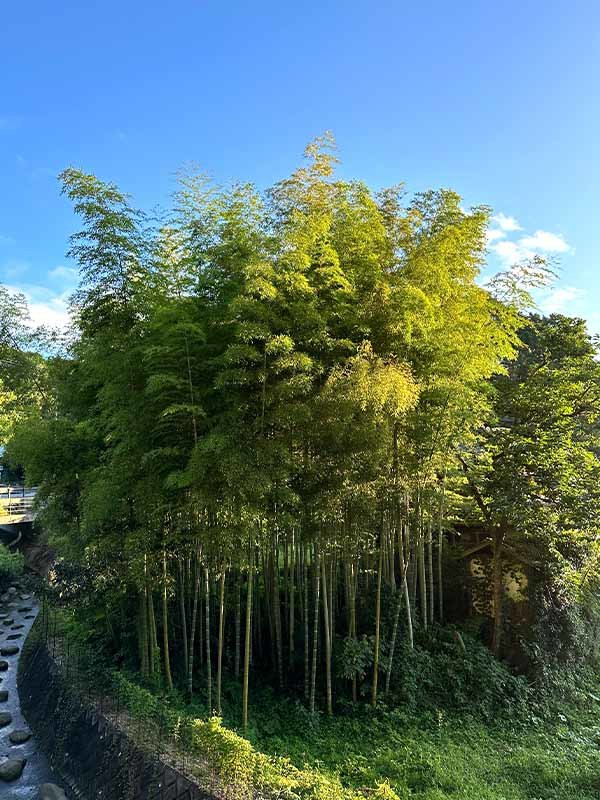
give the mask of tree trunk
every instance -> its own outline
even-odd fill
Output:
[[[427,601],[427,593],[425,567],[425,552],[422,513],[419,507],[417,543],[418,553],[418,571],[421,611],[421,619],[423,627],[427,630],[428,624]]]
[[[330,601],[328,597],[327,570],[324,558],[321,563],[321,570],[323,589],[324,634],[325,644],[326,689],[327,711],[328,715],[332,715],[332,692],[331,669],[331,635],[329,609]]]
[[[225,618],[224,614],[225,578],[225,570],[224,566],[221,573],[220,582],[219,609],[219,626],[218,649],[217,674],[217,685],[216,689],[217,695],[216,709],[219,716],[221,715],[221,696],[222,674],[222,659],[223,651],[224,629]]]
[[[251,547],[250,551],[246,605],[244,657],[243,674],[242,722],[243,731],[246,731],[248,726],[248,705],[249,683],[250,658],[252,626],[252,595],[253,581],[252,577],[253,561],[253,551]]]
[[[503,547],[505,535],[503,530],[497,528],[493,534],[493,558],[492,562],[493,582],[493,610],[494,620],[492,644],[492,649],[495,655],[499,658],[501,653],[502,640],[503,618]]]
[[[144,678],[147,678],[149,674],[149,657],[148,634],[147,609],[147,600],[146,598],[147,590],[145,585],[143,589],[140,593],[139,606],[139,641],[140,661],[141,673]]]
[[[206,639],[206,654],[207,676],[207,704],[209,716],[213,712],[212,702],[212,676],[211,653],[210,628],[210,589],[209,570],[207,565],[205,568],[205,623],[206,627],[205,631]]]
[[[312,666],[310,688],[310,693],[309,710],[312,715],[315,711],[316,685],[317,658],[319,619],[320,593],[320,551],[316,547],[314,569],[314,611],[313,634],[312,661]]]
[[[187,675],[188,663],[188,637],[187,628],[186,609],[185,590],[186,586],[184,572],[184,567],[182,561],[178,560],[179,583],[180,585],[179,601],[182,629],[183,652],[184,666],[184,676]]]
[[[295,577],[296,555],[296,547],[294,533],[292,530],[292,535],[290,561],[289,599],[289,619],[288,623],[289,631],[289,666],[292,667],[294,660],[294,655],[295,645],[294,638],[295,616]]]
[[[373,678],[371,700],[372,707],[376,707],[377,701],[378,679],[380,644],[381,597],[381,588],[383,563],[382,559],[383,555],[383,551],[380,540],[378,565],[377,588],[376,594],[375,641],[373,671]]]
[[[444,621],[444,604],[443,581],[443,528],[445,492],[445,476],[444,478],[441,492],[438,525],[438,544],[437,561],[439,620],[441,625]]]
[[[310,650],[309,629],[309,591],[308,568],[305,551],[303,568],[304,612],[303,616],[304,626],[304,691],[305,699],[308,700],[310,692],[310,667],[309,654]]]
[[[193,693],[193,677],[194,655],[194,644],[198,613],[198,605],[200,589],[200,565],[196,562],[196,572],[193,590],[193,607],[190,628],[190,634],[188,650],[187,681],[187,693],[189,701],[191,702]]]
[[[149,640],[151,654],[150,659],[150,675],[153,675],[159,671],[159,651],[157,633],[156,620],[154,608],[153,594],[149,590],[148,595]]]
[[[428,569],[428,605],[429,621],[432,625],[434,621],[434,583],[433,560],[433,546],[432,523],[430,518],[427,524],[427,547]]]
[[[241,572],[238,572],[236,584],[236,599],[235,622],[235,644],[234,667],[234,677],[239,680],[240,668],[241,633]]]
[[[168,690],[173,690],[173,685],[170,661],[169,646],[168,608],[167,581],[167,562],[165,549],[163,548],[162,560],[163,572],[162,610],[163,645],[164,655],[165,681]]]

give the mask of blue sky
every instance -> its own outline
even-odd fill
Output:
[[[329,128],[338,140],[344,175],[362,178],[375,187],[404,181],[410,191],[442,186],[456,189],[469,204],[488,203],[497,213],[490,242],[490,270],[534,250],[559,258],[563,269],[558,284],[540,297],[541,308],[588,317],[592,329],[600,333],[600,311],[595,303],[600,282],[596,261],[600,208],[600,4],[591,1],[419,2],[228,2],[189,0],[105,0],[101,3],[32,0],[25,4],[4,3],[0,23],[0,281],[27,293],[37,321],[62,322],[75,275],[64,254],[76,223],[66,199],[60,197],[56,174],[71,163],[116,182],[144,208],[167,203],[178,167],[193,160],[220,180],[239,177],[266,186],[293,170],[307,141]]]

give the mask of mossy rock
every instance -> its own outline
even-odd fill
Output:
[[[25,729],[16,729],[9,734],[9,739],[12,744],[17,745],[22,744],[26,742],[31,738],[32,734],[29,730]]]
[[[0,765],[0,779],[7,782],[17,780],[21,775],[26,763],[26,758],[11,758]]]

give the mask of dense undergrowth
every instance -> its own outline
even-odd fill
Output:
[[[275,693],[267,683],[255,685],[253,700],[256,710],[250,730],[242,737],[237,682],[230,680],[224,684],[223,718],[209,717],[201,692],[192,705],[177,691],[166,692],[159,683],[144,683],[137,673],[112,667],[91,642],[87,631],[62,612],[49,628],[84,659],[84,679],[95,689],[112,695],[134,732],[142,730],[146,744],[161,741],[162,752],[170,752],[165,740],[189,755],[188,767],[200,783],[225,799],[291,800],[410,800],[592,800],[600,796],[600,680],[589,670],[553,672],[553,692],[549,694],[547,685],[534,687],[494,660],[484,646],[465,634],[465,651],[444,647],[447,631],[439,630],[438,647],[418,647],[398,660],[412,680],[374,709],[366,702],[339,704],[336,717],[309,713],[301,699]]]
[[[22,574],[24,561],[23,556],[17,552],[12,552],[5,546],[0,543],[0,591],[4,591],[12,581],[16,580]]]

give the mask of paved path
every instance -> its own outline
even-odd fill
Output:
[[[13,743],[10,738],[19,738],[21,731],[23,739],[30,732],[21,711],[16,682],[18,661],[23,643],[38,612],[38,608],[35,598],[20,589],[13,587],[9,594],[0,596],[0,724],[5,713],[9,713],[12,721],[0,728],[0,776],[4,764],[10,759],[26,759],[21,776],[8,782],[0,777],[0,800],[38,800],[46,795],[40,791],[41,784],[56,783],[49,766],[33,735],[23,743]],[[17,654],[7,655],[3,651],[10,646],[19,647]]]

